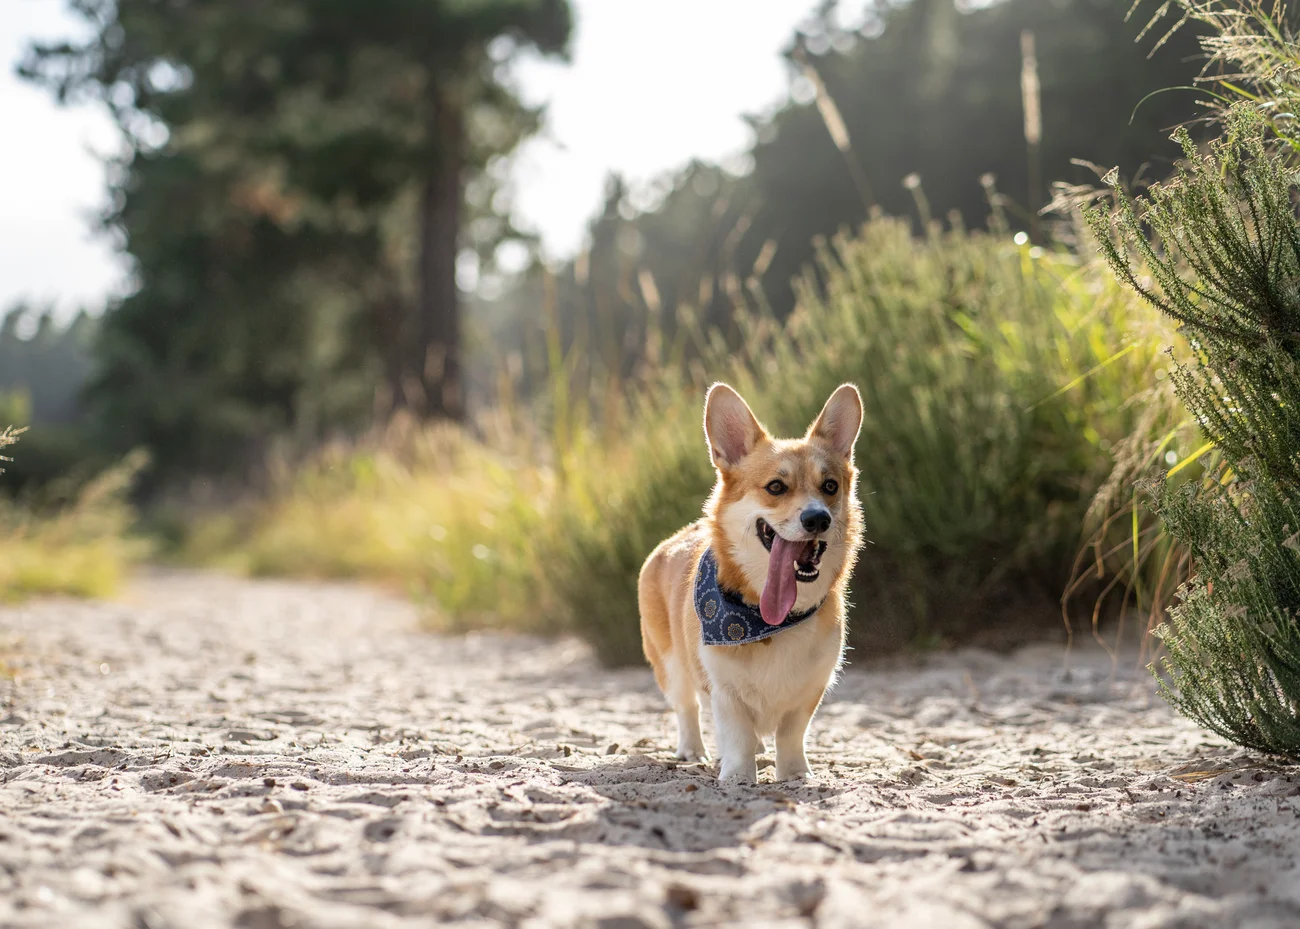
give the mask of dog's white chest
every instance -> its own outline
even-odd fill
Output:
[[[842,646],[838,636],[829,636],[811,622],[775,636],[769,645],[758,644],[740,647],[751,654],[740,656],[741,649],[723,646],[702,647],[702,660],[712,686],[723,689],[741,701],[750,710],[760,734],[770,733],[785,714],[816,701],[832,681],[841,660]]]

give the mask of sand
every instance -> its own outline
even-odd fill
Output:
[[[625,929],[710,925],[851,927],[1290,927],[1300,925],[1300,779],[1295,771],[1231,749],[1170,712],[1130,655],[1115,663],[1097,649],[1035,646],[1006,657],[965,650],[906,665],[851,668],[813,726],[809,753],[816,779],[804,786],[773,784],[770,763],[756,788],[720,789],[710,766],[674,764],[672,721],[646,670],[605,671],[580,644],[491,635],[449,638],[418,632],[416,612],[398,599],[355,587],[151,574],[118,603],[42,601],[0,611],[0,629],[18,677],[0,687],[0,925],[148,929],[226,927],[584,926]]]

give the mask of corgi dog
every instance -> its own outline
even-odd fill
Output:
[[[643,648],[661,689],[676,714],[679,760],[706,761],[699,716],[701,699],[711,705],[720,760],[719,778],[725,783],[756,784],[756,758],[766,736],[775,733],[777,780],[804,779],[810,772],[805,753],[806,730],[842,663],[845,635],[846,588],[862,540],[853,451],[863,419],[862,398],[852,384],[838,387],[802,439],[773,439],[735,389],[719,382],[709,389],[704,410],[704,430],[717,478],[703,517],[658,545],[644,564],[637,584]]]

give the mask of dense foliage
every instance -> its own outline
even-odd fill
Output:
[[[1266,124],[1251,106],[1228,111],[1224,136],[1202,155],[1184,132],[1185,163],[1174,178],[1153,188],[1139,204],[1121,196],[1117,222],[1141,265],[1106,234],[1105,217],[1092,216],[1116,272],[1148,300],[1179,323],[1194,352],[1191,361],[1174,367],[1175,390],[1222,455],[1213,480],[1174,487],[1161,480],[1151,484],[1158,511],[1171,533],[1190,550],[1196,572],[1161,631],[1166,647],[1167,692],[1176,706],[1203,724],[1242,745],[1300,756],[1300,471],[1300,226],[1295,213],[1296,175],[1289,159],[1266,146]]]

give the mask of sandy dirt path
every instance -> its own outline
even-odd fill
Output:
[[[1036,647],[1007,658],[967,650],[916,667],[849,671],[814,726],[810,755],[818,776],[812,785],[720,790],[710,769],[671,763],[672,724],[647,671],[601,671],[580,645],[488,636],[448,639],[417,632],[414,612],[398,600],[357,588],[156,574],[118,603],[42,602],[0,610],[0,635],[14,639],[18,679],[0,685],[0,925],[147,929],[227,927],[591,926],[606,929],[707,925],[854,927],[1292,927],[1300,925],[1300,780],[1293,771],[1233,752],[1169,712],[1129,660],[1116,669],[1101,653]],[[1197,780],[1175,776],[1206,768],[1227,772]]]

